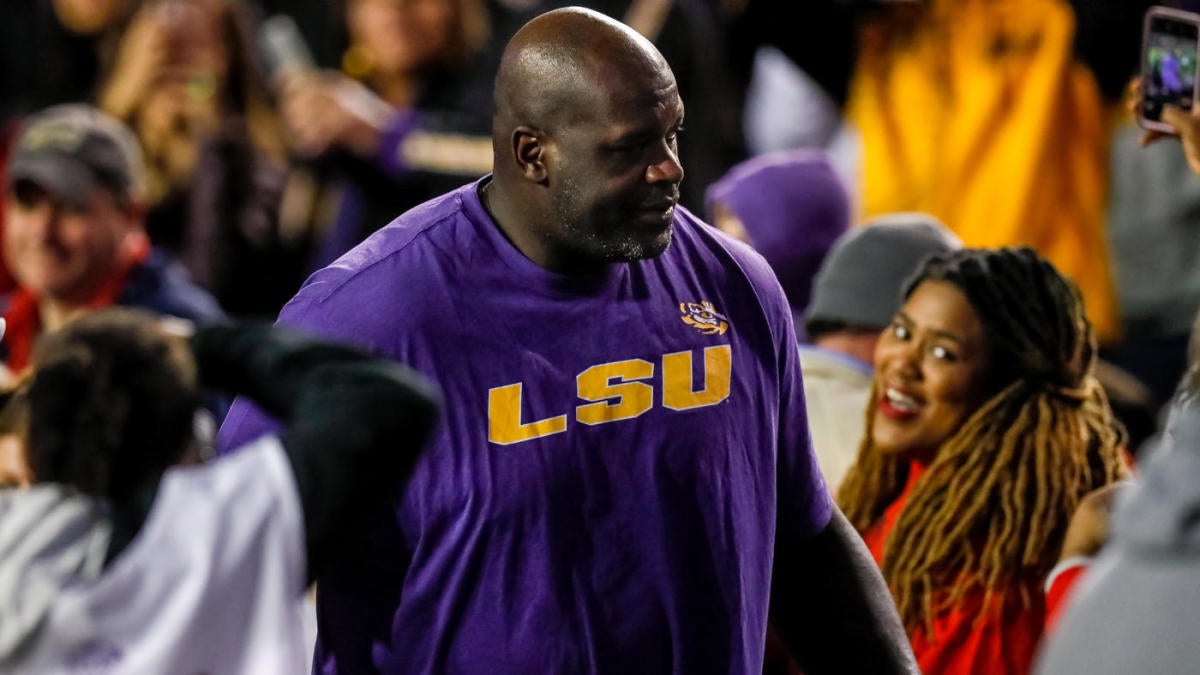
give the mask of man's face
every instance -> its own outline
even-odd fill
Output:
[[[87,199],[77,205],[66,203],[32,182],[20,181],[8,193],[5,205],[4,251],[7,264],[20,284],[38,296],[71,303],[85,303],[104,282],[110,279],[121,267],[127,241],[139,224],[132,207],[120,205],[111,193],[101,188],[94,189]]]
[[[655,75],[638,78],[642,83],[597,77],[596,97],[580,111],[580,121],[566,123],[552,136],[554,162],[548,176],[556,231],[547,233],[556,246],[588,262],[624,262],[654,257],[664,252],[671,242],[673,217],[683,173],[678,157],[678,136],[683,124],[684,109],[670,71],[664,66]]]

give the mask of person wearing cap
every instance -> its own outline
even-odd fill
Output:
[[[847,189],[823,151],[804,149],[776,153],[757,157],[737,165],[706,191],[706,204],[710,222],[718,229],[750,245],[765,258],[783,287],[793,314],[800,340],[804,340],[802,315],[810,300],[814,276],[834,242],[849,228],[851,207]]]
[[[849,467],[853,464],[865,426],[864,416],[871,389],[873,374],[873,355],[881,333],[899,309],[903,286],[927,256],[963,246],[954,234],[934,217],[920,213],[899,213],[875,219],[837,239],[817,274],[812,293],[812,300],[805,313],[805,323],[810,343],[800,346],[802,372],[812,440],[818,463],[831,491],[835,491]]]
[[[4,257],[19,286],[2,305],[9,335],[0,349],[0,360],[15,373],[27,367],[34,339],[42,332],[55,330],[82,311],[114,305],[127,306],[193,321],[215,320],[224,314],[209,294],[191,282],[182,267],[151,247],[144,228],[142,161],[138,144],[128,128],[89,105],[71,104],[49,108],[31,117],[16,138],[4,188]]]

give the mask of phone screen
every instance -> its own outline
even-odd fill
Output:
[[[1190,110],[1195,87],[1198,32],[1197,25],[1159,16],[1152,19],[1146,46],[1145,71],[1143,75],[1143,115],[1146,119],[1160,121],[1163,104],[1171,104]]]

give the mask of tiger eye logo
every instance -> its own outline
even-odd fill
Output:
[[[702,300],[700,303],[680,302],[681,319],[684,323],[707,335],[724,335],[728,329],[728,322],[726,317],[716,311],[711,302]]]

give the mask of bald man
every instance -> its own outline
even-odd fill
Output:
[[[496,85],[493,175],[415,208],[311,279],[281,314],[280,321],[367,346],[417,369],[442,385],[446,412],[430,446],[387,510],[368,523],[347,523],[341,568],[319,578],[317,671],[411,673],[760,673],[769,603],[777,626],[810,674],[916,672],[902,629],[876,567],[827,494],[809,447],[799,362],[788,302],[763,259],[707,227],[676,204],[683,175],[676,153],[684,112],[671,71],[653,45],[620,24],[585,9],[562,9],[526,24],[506,48]],[[263,434],[269,421],[239,402],[222,430],[227,442]]]

